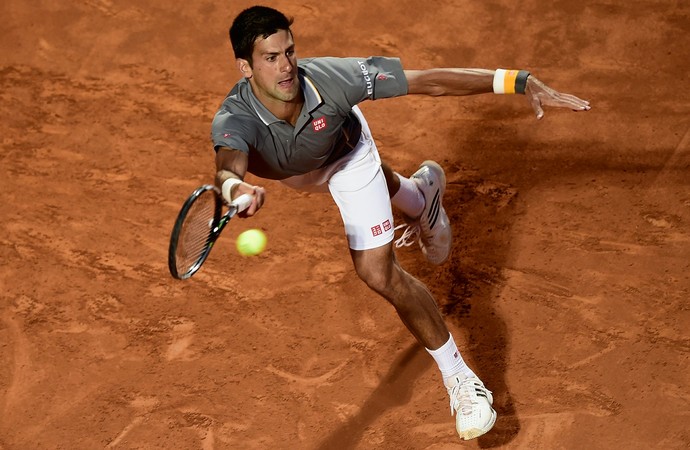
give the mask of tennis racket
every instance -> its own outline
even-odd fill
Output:
[[[253,197],[248,194],[243,194],[229,204],[223,197],[219,189],[212,185],[203,185],[195,190],[182,206],[174,225],[170,240],[168,256],[168,264],[171,275],[175,278],[183,280],[189,278],[197,272],[208,257],[213,246],[221,232],[231,219],[238,213],[245,210],[251,204]],[[227,211],[223,214],[223,208],[227,206]]]

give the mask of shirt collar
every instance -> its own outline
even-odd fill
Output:
[[[298,74],[298,77],[305,100],[305,107],[307,111],[311,112],[318,108],[323,102],[322,98],[316,87],[310,79],[300,70]],[[277,118],[257,99],[252,90],[251,85],[247,80],[247,83],[250,103],[257,115],[266,126],[277,122],[281,122],[281,120]]]
[[[276,122],[280,122],[280,120],[275,117],[256,97],[248,80],[245,79],[247,88],[249,95],[248,95],[250,103],[255,112],[265,125],[269,125]]]
[[[311,112],[315,110],[319,106],[324,102],[321,96],[316,87],[310,79],[300,71],[299,76],[300,83],[305,99],[305,105],[308,111]]]

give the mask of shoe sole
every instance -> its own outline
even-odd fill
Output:
[[[496,421],[497,417],[495,410],[492,410],[492,414],[491,419],[489,423],[485,428],[481,429],[475,428],[467,430],[463,432],[458,432],[460,437],[464,440],[471,440],[483,435],[492,429]]]

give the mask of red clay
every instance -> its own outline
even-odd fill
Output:
[[[456,233],[452,260],[441,268],[427,266],[416,248],[398,252],[404,267],[430,285],[468,361],[494,393],[499,420],[489,435],[464,444],[458,440],[437,369],[400,323],[390,305],[370,292],[353,273],[339,216],[329,196],[299,194],[267,181],[268,201],[258,217],[230,224],[202,271],[187,282],[174,281],[167,272],[167,240],[181,202],[196,186],[212,181],[214,166],[209,134],[212,115],[237,77],[226,35],[231,19],[250,2],[187,1],[156,6],[133,0],[64,2],[5,0],[0,7],[0,169],[0,449],[445,449],[460,448],[673,449],[690,447],[688,374],[690,269],[690,103],[687,96],[690,13],[688,2],[553,1],[416,3],[412,2],[271,2],[293,17],[300,56],[400,55],[408,69],[439,66],[527,68],[554,88],[592,101],[588,114],[549,109],[539,123],[523,97],[489,95],[471,98],[402,98],[362,104],[385,160],[408,175],[427,157],[441,162],[450,178],[445,203]],[[262,228],[269,238],[267,250],[256,258],[240,258],[233,238],[245,228]]]

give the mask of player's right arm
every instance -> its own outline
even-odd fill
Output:
[[[241,183],[235,184],[230,191],[230,195],[232,199],[236,199],[240,195],[247,193],[253,196],[253,200],[251,204],[244,212],[239,214],[242,217],[254,215],[260,209],[264,202],[265,194],[265,188],[252,185],[243,181],[247,171],[248,165],[248,156],[245,152],[227,147],[221,146],[216,150],[216,174],[215,181],[218,188],[222,189],[223,184],[230,179],[235,179],[241,181]]]

